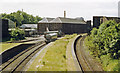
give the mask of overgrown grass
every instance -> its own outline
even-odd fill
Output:
[[[66,55],[66,51],[67,45],[70,39],[76,36],[76,34],[72,35],[67,35],[63,38],[59,40],[57,40],[48,47],[47,46],[47,50],[43,58],[41,59],[40,60],[41,54],[35,59],[29,68],[28,71],[67,71],[67,67],[66,62],[67,58]]]

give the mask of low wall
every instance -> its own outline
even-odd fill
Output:
[[[0,63],[0,65],[6,62],[10,59],[12,58],[21,52],[30,47],[35,44],[21,44],[17,46],[16,46],[5,51],[1,54],[0,55],[0,61],[2,61],[2,63]]]

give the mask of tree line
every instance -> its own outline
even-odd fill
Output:
[[[17,28],[18,27],[22,25],[23,24],[33,24],[38,23],[38,20],[39,22],[42,18],[38,16],[35,16],[28,14],[25,12],[18,10],[19,11],[8,14],[4,13],[0,14],[0,17],[3,19],[9,19],[16,23]]]

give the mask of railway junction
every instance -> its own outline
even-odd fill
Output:
[[[81,73],[87,73],[89,71],[103,71],[101,64],[94,59],[89,53],[87,50],[86,46],[84,44],[84,39],[86,35],[87,34],[82,34],[78,35],[77,34],[73,35],[68,35],[61,38],[58,38],[58,40],[51,42],[47,44],[44,42],[45,40],[36,39],[32,40],[24,41],[23,40],[24,44],[20,49],[24,49],[20,51],[18,47],[15,47],[7,50],[1,53],[2,59],[2,63],[0,67],[1,67],[1,72],[8,72],[25,71],[77,71]],[[25,46],[25,44],[29,44],[29,46]],[[42,37],[44,36],[40,36]],[[44,38],[40,38],[42,39]],[[59,46],[58,44],[59,42]],[[59,47],[56,47],[57,46]]]

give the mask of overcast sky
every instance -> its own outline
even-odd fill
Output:
[[[91,18],[94,16],[118,16],[118,1],[120,1],[120,0],[0,0],[0,13],[7,13],[16,12],[18,10],[22,10],[22,9],[29,14],[31,14],[35,16],[37,15],[41,17],[63,17],[63,13],[65,9],[67,14],[67,17],[72,18],[81,17],[85,18],[85,20],[93,19]]]

